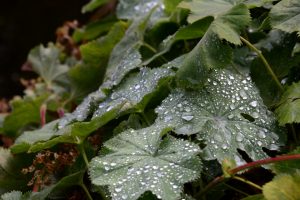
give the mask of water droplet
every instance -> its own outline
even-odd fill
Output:
[[[135,84],[135,88],[137,91],[140,87],[140,85],[138,83],[136,86]]]
[[[240,90],[240,92],[239,92],[242,99],[247,99],[248,98],[246,92],[244,90]]]
[[[222,144],[222,149],[225,150],[229,147],[225,144]]]
[[[182,119],[187,120],[185,121],[190,121],[195,117],[190,113],[183,113],[182,115]]]
[[[233,114],[229,114],[228,117],[228,119],[233,119],[234,115]]]
[[[122,199],[126,200],[128,197],[128,195],[125,195],[125,194],[121,196],[122,198]]]
[[[255,107],[253,108],[257,107],[258,103],[257,101],[252,101],[250,104],[250,106]]]
[[[116,163],[112,163],[109,165],[113,166],[116,166]]]
[[[236,141],[238,142],[242,142],[243,140],[243,136],[240,134],[239,133],[236,137]]]
[[[258,146],[262,146],[262,142],[260,141],[257,142]]]
[[[264,132],[260,130],[258,134],[259,137],[263,139],[267,137],[266,136]]]
[[[115,188],[115,190],[117,193],[122,191],[122,190],[121,186],[120,188]]]

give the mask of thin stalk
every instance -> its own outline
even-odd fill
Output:
[[[87,168],[89,166],[89,162],[84,148],[82,143],[81,145],[80,143],[79,148],[80,152],[83,158],[86,165]]]
[[[141,112],[140,114],[148,126],[152,125],[151,124],[150,121],[147,116],[146,116],[144,112]]]
[[[80,185],[85,192],[88,200],[93,200],[93,199],[88,190],[84,183],[80,184]]]
[[[223,182],[224,185],[230,189],[231,189],[242,194],[246,196],[251,196],[245,192],[234,187],[228,184],[224,183]]]
[[[240,37],[240,38],[242,41],[243,42],[251,49],[255,52],[257,53],[257,54],[260,58],[264,64],[269,73],[272,77],[273,79],[276,83],[278,87],[282,92],[284,89],[270,65],[259,49],[258,49],[246,39],[241,36]]]
[[[280,156],[273,158],[269,158],[252,162],[248,163],[232,169],[228,171],[228,175],[229,173],[232,177],[239,172],[252,168],[267,164],[291,160],[300,160],[300,154],[296,154],[292,155],[288,155]],[[196,199],[200,198],[202,196],[208,191],[220,183],[225,181],[229,179],[224,177],[224,175],[217,177],[209,183],[206,186],[206,187],[197,194],[196,195]]]
[[[143,42],[142,45],[147,48],[155,54],[159,53],[158,52],[156,49],[149,44],[145,42]],[[168,61],[165,57],[161,55],[162,56],[158,56],[163,60],[161,61],[168,62]]]
[[[235,176],[233,176],[233,179],[240,181],[249,185],[257,189],[262,190],[262,187],[248,180],[241,177]]]

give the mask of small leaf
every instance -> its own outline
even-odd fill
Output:
[[[300,34],[300,24],[299,26],[300,18],[300,4],[299,0],[282,0],[273,7],[270,12],[271,25],[275,28],[279,29],[283,31],[290,32],[288,33],[297,32],[299,36]]]
[[[109,0],[92,0],[82,8],[82,13],[84,13],[95,10],[97,8],[109,2]]]
[[[99,156],[92,159],[89,170],[92,183],[96,185],[108,185],[111,193],[112,199],[120,199],[135,200],[146,191],[150,191],[159,198],[172,200],[179,198],[182,190],[183,184],[196,179],[200,175],[201,167],[200,160],[195,156],[200,150],[198,146],[192,143],[185,141],[176,139],[172,136],[168,136],[163,139],[161,138],[165,131],[155,126],[152,126],[147,128],[138,130],[129,130],[118,135],[105,143],[104,146],[107,150],[102,152]]]
[[[65,82],[65,78],[61,77],[66,74],[69,69],[68,65],[62,64],[61,64],[59,59],[60,55],[60,51],[54,44],[50,43],[47,48],[42,45],[38,46],[31,50],[28,56],[28,60],[31,64],[34,71],[39,74],[49,87],[54,83],[61,83]]]
[[[299,123],[300,121],[300,82],[296,83],[294,83],[290,86],[287,89],[283,94],[280,101],[280,105],[276,108],[275,113],[277,114],[280,125],[282,125],[294,123]]]
[[[251,19],[250,17],[250,13],[246,5],[242,4],[239,4],[239,0],[230,1],[228,0],[194,0],[190,2],[183,2],[179,4],[179,7],[186,8],[191,10],[191,15],[190,13],[188,20],[190,24],[198,20],[206,17],[211,16],[215,19],[210,28],[212,32],[218,35],[220,39],[224,39],[234,44],[242,44],[239,37],[241,29],[242,30],[249,24]]]
[[[11,103],[12,108],[12,112],[7,116],[5,118],[3,124],[3,130],[6,135],[15,136],[19,134],[20,129],[27,125],[32,124],[39,124],[40,120],[40,107],[46,99],[47,99],[48,95],[44,95],[36,98],[26,98],[21,100],[19,99],[13,100]]]
[[[300,185],[300,170],[292,175],[288,174],[281,174],[276,176],[272,181],[268,183],[263,186],[263,193],[266,199],[269,200],[299,200],[300,198],[300,189],[299,191]]]
[[[251,81],[249,77],[245,78],[237,74],[224,70],[214,70],[208,79],[208,85],[201,90],[191,91],[176,90],[171,93],[169,97],[165,99],[160,107],[156,108],[158,115],[157,121],[172,127],[177,134],[191,135],[197,133],[198,140],[202,141],[207,145],[204,149],[204,159],[218,159],[220,162],[225,159],[234,159],[239,163],[241,158],[237,153],[237,148],[246,151],[250,157],[256,160],[267,157],[262,148],[265,147],[273,149],[282,144],[283,140],[281,133],[278,129],[275,118],[269,110],[264,105],[257,90]]]

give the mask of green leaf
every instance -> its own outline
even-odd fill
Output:
[[[175,10],[177,6],[182,0],[163,0],[166,12],[171,13],[175,11],[173,10]]]
[[[287,87],[286,91],[283,94],[280,101],[280,105],[276,108],[275,112],[278,117],[278,120],[281,126],[282,125],[294,123],[299,123],[300,121],[300,82],[297,83],[293,83],[291,86]]]
[[[291,68],[297,66],[300,62],[300,55],[296,55],[292,57],[293,46],[295,45],[297,39],[296,35],[288,34],[279,30],[273,30],[268,33],[267,37],[261,40],[254,45],[261,50],[263,54],[271,66],[274,72],[280,81],[285,78],[288,74]],[[266,69],[260,58],[256,57],[250,65],[251,67],[251,76],[260,91],[260,95],[261,95],[266,105],[270,106],[274,106],[278,101],[280,97],[282,92],[277,87],[275,81],[271,77],[270,73]]]
[[[245,3],[248,7],[248,8],[252,9],[251,8],[263,7],[268,8],[273,6],[272,3],[277,0],[244,0],[243,3]]]
[[[82,8],[82,13],[84,13],[95,10],[97,8],[109,2],[109,0],[92,0]]]
[[[9,149],[5,149],[1,147],[0,150],[0,194],[13,190],[24,190],[28,189],[27,184],[29,182],[30,178],[27,176],[21,173],[21,171],[23,167],[31,164],[31,156],[25,155],[12,155],[12,154]]]
[[[188,2],[183,2],[179,4],[179,7],[184,8],[191,10],[191,13],[188,18],[189,23],[192,23],[200,19],[210,16],[214,17],[214,21],[211,25],[210,29],[219,36],[220,39],[224,39],[234,44],[241,44],[239,36],[241,31],[249,24],[251,19],[250,17],[250,13],[246,5],[239,3],[239,0],[232,1],[226,0],[195,0]]]
[[[297,160],[289,160],[281,162],[274,163],[272,166],[272,169],[274,173],[278,174],[282,173],[291,174],[295,173],[298,170],[300,170],[300,161],[299,159]],[[297,148],[297,149],[293,151],[286,155],[289,155],[300,154],[300,147]]]
[[[2,195],[1,196],[1,200],[29,200],[30,198],[30,193],[22,194],[22,192],[18,191],[13,191],[11,192],[6,193]]]
[[[106,73],[104,79],[104,85],[101,87],[105,89],[110,89],[114,86],[118,85],[128,72],[140,66],[142,62],[141,53],[140,55],[139,48],[142,46],[144,38],[144,34],[146,30],[148,21],[151,14],[150,14],[145,17],[140,19],[135,20],[131,25],[126,32],[124,37],[121,40],[114,48],[110,56]]]
[[[203,86],[206,82],[209,70],[215,68],[223,68],[227,66],[231,63],[232,55],[232,51],[230,47],[222,42],[215,34],[208,31],[193,50],[189,53],[186,56],[182,66],[179,69],[176,75],[178,82],[182,85],[186,87],[192,87],[197,86],[195,87]]]
[[[162,68],[151,69],[145,68],[139,73],[133,74],[123,81],[125,82],[114,90],[105,100],[100,97],[98,93],[94,93],[87,98],[71,115],[68,115],[59,121],[54,121],[46,125],[41,129],[33,131],[29,131],[24,133],[16,140],[15,144],[12,148],[12,151],[16,153],[27,151],[34,152],[50,147],[59,143],[67,142],[68,143],[79,143],[92,132],[104,125],[108,122],[121,115],[132,112],[142,112],[145,107],[154,95],[164,88],[174,74],[170,69]],[[86,122],[81,122],[91,115],[93,115],[91,120]],[[104,101],[97,104],[95,102],[103,100]],[[96,111],[94,107],[98,107]]]
[[[112,199],[123,199],[132,200],[136,199],[146,191],[150,191],[159,198],[172,200],[180,197],[184,183],[194,180],[199,177],[201,169],[200,159],[195,156],[200,150],[198,146],[190,142],[176,139],[171,136],[167,136],[162,140],[162,135],[167,131],[155,126],[152,126],[147,128],[138,130],[129,130],[118,135],[105,143],[103,147],[107,148],[101,152],[99,156],[92,159],[89,169],[90,176],[93,184],[101,186],[108,185],[111,193]]]
[[[300,170],[292,175],[288,174],[281,174],[276,176],[272,181],[268,183],[263,186],[263,193],[266,199],[269,200],[299,200],[300,198],[300,189],[299,191],[300,185]]]
[[[3,130],[6,135],[15,136],[19,135],[19,131],[27,125],[34,124],[39,124],[40,120],[40,108],[44,101],[47,99],[48,95],[44,95],[33,99],[32,98],[18,99],[12,101],[11,104],[12,108],[12,112],[7,116],[5,117],[3,125]]]
[[[299,36],[300,34],[300,2],[297,0],[283,0],[278,3],[271,9],[270,14],[271,25],[275,28],[279,29],[283,31],[290,32],[288,33],[297,32]]]
[[[53,83],[64,83],[66,78],[62,75],[65,75],[69,69],[70,68],[66,65],[61,63],[59,59],[60,55],[60,51],[54,44],[50,43],[49,42],[48,47],[44,47],[43,45],[38,46],[31,50],[28,56],[28,60],[31,64],[34,71],[39,74],[49,87],[51,87]]]
[[[107,17],[107,18],[93,22],[90,23],[80,28],[75,29],[74,34],[73,32],[72,38],[76,43],[93,40],[104,34],[111,30],[112,26],[113,27],[117,20],[115,17]]]
[[[74,90],[80,96],[84,96],[91,92],[96,90],[102,82],[103,77],[109,58],[111,52],[115,46],[120,40],[123,36],[125,32],[126,24],[122,22],[118,22],[120,23],[115,23],[107,35],[88,43],[81,46],[80,49],[82,56],[83,64],[72,67],[68,73]]]
[[[271,112],[267,110],[260,97],[258,91],[248,77],[243,77],[240,75],[224,70],[214,70],[208,79],[208,84],[201,90],[192,91],[176,90],[172,92],[168,98],[164,100],[161,106],[156,109],[158,116],[158,121],[167,126],[174,127],[174,131],[178,134],[189,135],[197,133],[198,140],[202,141],[207,145],[204,149],[204,159],[218,159],[220,162],[225,159],[234,159],[239,163],[241,157],[237,153],[237,149],[241,149],[248,153],[250,157],[256,160],[267,157],[262,148],[264,147],[275,149],[283,143],[283,137],[277,127],[275,118]]]
[[[138,18],[143,17],[147,15],[151,12],[153,12],[152,16],[150,21],[152,22],[156,21],[161,18],[164,17],[164,7],[163,0],[120,0],[117,7],[117,17],[120,19],[134,20]]]

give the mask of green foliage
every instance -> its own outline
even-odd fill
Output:
[[[282,96],[280,101],[280,105],[278,107],[275,112],[278,116],[278,120],[281,125],[295,123],[299,123],[300,121],[300,112],[299,114],[300,103],[299,99],[300,95],[300,82],[297,83],[293,83],[291,86],[290,85]]]
[[[112,199],[136,199],[146,191],[150,191],[159,198],[166,199],[177,199],[180,195],[183,184],[197,178],[201,168],[200,160],[195,155],[201,151],[198,146],[189,142],[176,139],[170,136],[160,139],[166,130],[161,130],[161,127],[152,126],[147,128],[138,130],[128,130],[118,135],[104,144],[104,149],[100,156],[92,159],[90,166],[90,175],[93,184],[100,185],[110,185],[109,189],[111,193]]]
[[[95,10],[110,11],[116,7],[112,14],[77,28],[69,38],[71,46],[59,43],[36,47],[29,52],[28,63],[40,78],[26,89],[24,97],[11,101],[12,110],[0,118],[1,144],[8,147],[13,140],[10,150],[0,147],[0,191],[2,199],[38,199],[65,198],[70,191],[77,191],[74,198],[101,199],[143,199],[147,200],[162,199],[209,199],[216,200],[221,198],[248,199],[299,199],[299,132],[297,128],[300,121],[299,88],[300,78],[297,72],[300,68],[299,39],[299,2],[295,0],[283,0],[279,2],[272,0],[124,0],[116,1],[92,0],[81,11],[88,12]],[[260,188],[247,179],[242,187],[231,180],[217,187],[217,183],[240,176],[239,172],[268,163],[274,163],[255,177],[260,177],[259,183],[265,184],[260,195],[249,187]],[[42,156],[48,153],[58,160],[63,152],[67,152],[59,163],[67,163],[58,169]],[[37,177],[39,170],[48,170],[51,179],[48,185],[42,185],[46,176]],[[21,169],[39,165],[36,169],[29,168],[31,173],[23,174]],[[243,178],[252,176],[254,171],[248,170]],[[269,178],[271,169],[276,175],[272,182]],[[288,124],[287,134],[278,124],[282,126]],[[33,189],[27,186],[29,180],[33,181]],[[284,154],[273,159],[267,156]]]
[[[297,32],[299,36],[300,34],[300,27],[299,23],[300,19],[300,2],[297,0],[282,0],[274,6],[270,12],[270,17],[272,26],[275,28],[280,29],[284,31],[292,33],[293,32]]]

